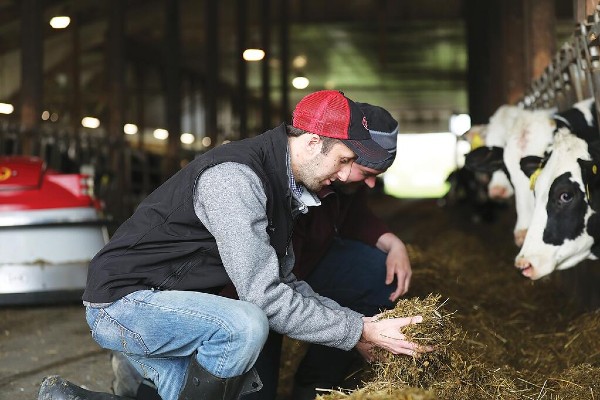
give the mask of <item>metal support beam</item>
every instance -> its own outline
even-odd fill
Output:
[[[124,53],[125,19],[123,2],[119,0],[110,0],[107,7],[108,15],[108,29],[106,35],[106,58],[107,72],[106,76],[108,101],[107,106],[108,119],[107,130],[107,140],[109,148],[113,150],[109,154],[110,169],[113,173],[114,179],[108,205],[114,218],[121,221],[128,217],[128,211],[124,203],[123,193],[128,193],[131,187],[130,182],[131,176],[130,171],[125,168],[124,151],[125,145],[123,128],[125,119],[124,112],[125,106]]]
[[[243,52],[247,47],[247,32],[248,28],[247,19],[247,0],[236,0],[236,42],[237,46],[236,57],[236,66],[238,93],[236,97],[237,109],[239,121],[239,138],[243,139],[248,137],[248,132],[247,101],[248,97],[247,80],[247,63],[242,56]]]
[[[205,125],[205,135],[211,139],[211,146],[217,145],[217,105],[219,85],[218,84],[219,79],[218,44],[218,20],[219,2],[211,0],[206,0],[205,13],[206,40],[205,75],[205,90],[204,97],[206,114]]]
[[[290,22],[289,13],[289,0],[280,0],[279,36],[280,52],[280,58],[281,74],[280,78],[281,86],[281,120],[291,124],[289,101],[289,72],[290,68],[289,55],[289,26]]]
[[[260,22],[261,26],[261,47],[265,52],[265,56],[261,63],[261,94],[262,128],[261,132],[267,131],[271,126],[270,81],[270,61],[271,57],[270,40],[270,9],[271,7],[270,0],[262,0],[262,17]]]
[[[21,25],[28,28],[21,30],[21,94],[20,115],[22,135],[22,154],[27,155],[37,154],[40,150],[37,145],[39,141],[38,131],[42,110],[43,84],[43,77],[42,14],[42,0],[21,0]]]
[[[171,0],[166,2],[165,17],[166,25],[165,44],[165,81],[166,87],[165,94],[166,125],[169,133],[165,163],[163,171],[163,178],[166,179],[176,172],[179,168],[179,161],[181,146],[180,138],[181,132],[181,116],[182,112],[181,99],[180,56],[181,37],[180,32],[180,13],[179,0]]]

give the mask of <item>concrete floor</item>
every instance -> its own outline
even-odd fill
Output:
[[[24,306],[15,307],[5,306],[0,309],[0,400],[36,400],[40,383],[45,376],[57,374],[91,390],[109,392],[112,378],[112,370],[110,366],[109,352],[101,349],[92,339],[84,315],[84,308],[79,302],[64,305]]]

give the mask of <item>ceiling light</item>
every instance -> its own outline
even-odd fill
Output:
[[[55,16],[50,20],[50,24],[52,28],[57,29],[63,29],[67,27],[70,23],[70,17],[66,16]]]
[[[209,147],[211,144],[211,138],[207,136],[205,136],[202,140],[201,142],[204,147]]]
[[[14,112],[14,107],[12,104],[6,103],[0,103],[0,114],[10,114]]]
[[[264,50],[256,48],[249,48],[243,51],[243,59],[247,61],[258,61],[262,60],[265,56],[265,54]]]
[[[124,125],[124,133],[128,135],[133,135],[137,133],[138,132],[138,128],[137,125],[128,123]]]
[[[330,80],[325,81],[324,85],[325,89],[326,89],[330,90],[335,89],[336,85],[335,81],[330,79]]]
[[[294,68],[301,69],[305,67],[307,63],[307,59],[306,56],[302,55],[299,55],[294,58],[292,62],[292,65]]]
[[[94,129],[99,127],[100,126],[100,122],[98,118],[92,117],[84,117],[81,122],[82,126],[88,128]]]
[[[292,80],[292,84],[294,88],[299,89],[304,89],[308,87],[310,82],[309,83],[309,79],[303,76],[297,76]]]
[[[180,141],[185,144],[191,144],[194,142],[195,138],[193,134],[189,133],[182,133],[180,137]]]
[[[169,134],[167,130],[165,129],[160,128],[154,130],[153,135],[156,139],[160,140],[164,140],[168,138]]]

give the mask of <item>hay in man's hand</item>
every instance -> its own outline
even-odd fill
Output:
[[[449,354],[448,350],[453,342],[462,336],[461,330],[454,324],[451,318],[452,314],[442,309],[445,302],[440,302],[441,295],[430,295],[424,299],[414,298],[399,301],[394,309],[385,311],[379,315],[379,319],[396,318],[420,315],[423,319],[421,323],[411,324],[403,328],[402,333],[406,336],[406,340],[417,344],[424,349],[429,347],[433,350],[424,352],[415,357],[408,357],[394,354],[378,348],[373,349],[377,361],[374,370],[376,374],[375,380],[382,383],[387,382],[397,386],[409,386],[423,388],[429,388],[435,381],[437,372],[441,366],[449,364]]]

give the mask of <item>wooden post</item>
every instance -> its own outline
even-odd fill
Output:
[[[467,73],[469,108],[472,124],[486,124],[500,102],[492,92],[492,65],[494,57],[491,49],[491,45],[494,38],[498,41],[497,33],[493,35],[492,15],[494,10],[491,4],[477,0],[466,0],[465,9],[466,15],[467,46],[469,55]]]
[[[598,0],[573,0],[573,14],[576,22],[585,22],[588,16],[592,14],[596,9],[597,4],[598,6]]]
[[[553,61],[553,57],[557,53],[555,36],[556,26],[555,9],[553,0],[525,0],[525,22],[528,47],[526,52],[528,60],[529,71],[527,77],[528,81],[541,75],[546,67]]]
[[[524,94],[527,83],[531,80],[527,72],[525,60],[526,60],[528,37],[526,33],[527,21],[524,6],[522,0],[509,0],[507,1],[502,1],[502,21],[501,23],[503,35],[502,49],[500,62],[502,63],[502,78],[501,83],[504,87],[503,93],[504,103],[515,104]]]

